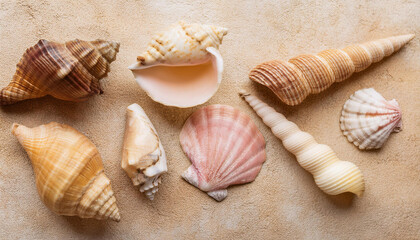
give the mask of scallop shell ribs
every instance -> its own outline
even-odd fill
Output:
[[[343,133],[347,138],[351,142],[360,149],[377,149],[382,147],[392,132],[400,132],[402,129],[402,114],[398,103],[395,99],[388,101],[371,87],[366,89],[358,90],[344,104],[340,120],[340,126]]]
[[[316,94],[326,89],[335,82],[339,82],[348,78],[355,72],[359,72],[397,51],[412,39],[414,38],[414,34],[409,34],[387,38],[350,46],[343,49],[332,49],[323,51],[315,55],[301,55],[286,61],[275,60],[263,63],[252,69],[249,75],[250,79],[268,87],[286,104],[291,105],[296,105],[300,103],[310,94]]]
[[[233,107],[224,105],[211,105],[202,108],[193,113],[188,119],[184,125],[180,135],[180,140],[183,150],[190,160],[192,164],[182,175],[185,180],[196,187],[205,192],[216,200],[221,201],[228,196],[226,188],[232,185],[252,182],[258,174],[266,158],[265,147],[265,141],[262,135],[250,118]]]
[[[83,101],[93,95],[102,93],[99,80],[106,76],[110,69],[110,63],[116,59],[116,55],[119,49],[119,43],[104,40],[88,41],[76,40],[67,42],[63,44],[52,42],[45,40],[40,40],[36,45],[27,49],[17,66],[16,72],[12,80],[9,85],[1,90],[0,95],[0,105],[5,105],[12,104],[27,99],[39,98],[48,95],[58,99],[70,101]]]
[[[48,124],[32,128],[28,128],[22,125],[17,124],[13,124],[12,131],[26,151],[32,163],[35,174],[36,184],[40,198],[48,208],[59,215],[72,216],[78,216],[82,218],[109,219],[116,221],[120,221],[120,216],[113,190],[111,188],[110,181],[104,172],[102,161],[98,151],[95,146],[87,137],[68,125],[53,122]]]

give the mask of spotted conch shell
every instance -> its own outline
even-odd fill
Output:
[[[142,108],[137,104],[132,104],[127,109],[127,116],[124,140],[122,160],[121,166],[130,178],[135,186],[140,186],[140,191],[145,193],[146,196],[153,201],[155,193],[158,191],[158,186],[161,182],[161,174],[167,172],[167,164],[166,155],[156,130]]]
[[[53,122],[48,124],[30,128],[17,124],[13,124],[12,131],[26,151],[32,163],[35,174],[36,184],[40,198],[48,208],[59,215],[72,216],[78,216],[82,218],[109,219],[116,221],[120,221],[120,216],[113,190],[111,188],[110,181],[104,172],[102,161],[98,151],[95,146],[87,137],[68,125]]]
[[[39,98],[48,95],[50,95],[58,99],[70,101],[83,101],[92,95],[102,93],[99,80],[106,76],[110,69],[110,63],[116,59],[116,55],[119,49],[119,43],[101,40],[91,41],[76,40],[62,44],[45,40],[41,40],[35,45],[27,49],[17,66],[16,72],[12,80],[9,85],[1,90],[0,95],[0,105],[5,105],[12,104],[27,99]]]
[[[301,131],[296,124],[287,120],[283,115],[277,112],[272,108],[257,98],[243,91],[240,94],[261,118],[266,125],[270,127],[275,136],[281,140],[285,148],[296,156],[298,162],[302,167],[313,175],[315,182],[321,190],[330,195],[337,195],[346,192],[351,192],[359,196],[363,195],[364,189],[364,179],[362,173],[354,163],[340,160],[329,146],[322,144],[318,144],[315,140],[309,133]]]
[[[344,104],[340,120],[340,127],[347,139],[360,149],[377,149],[382,147],[392,132],[400,132],[402,129],[402,114],[398,102],[394,99],[388,101],[381,95],[372,88],[366,88],[355,92]]]
[[[182,175],[185,180],[196,187],[205,192],[216,200],[221,201],[228,196],[226,188],[232,185],[252,182],[258,174],[266,158],[265,147],[265,141],[262,135],[256,126],[249,117],[233,107],[225,105],[211,105],[202,108],[193,113],[185,123],[180,134],[180,142],[183,150],[189,158],[192,164]]]
[[[259,65],[252,69],[249,75],[250,79],[268,87],[286,104],[291,105],[296,105],[300,103],[310,94],[316,94],[326,89],[335,82],[339,82],[348,78],[355,72],[359,72],[397,51],[414,37],[414,34],[409,34],[387,38],[349,46],[343,49],[332,49],[323,51],[315,55],[301,55],[291,59],[287,62],[278,60],[266,62]]]
[[[138,85],[155,101],[170,106],[174,106],[182,108],[195,106],[203,103],[207,101],[214,95],[218,88],[222,78],[223,66],[223,60],[218,50],[222,42],[223,38],[227,33],[227,29],[222,27],[200,24],[196,23],[190,24],[180,21],[172,26],[169,30],[155,36],[149,44],[146,51],[137,57],[137,62],[128,68],[132,70]]]

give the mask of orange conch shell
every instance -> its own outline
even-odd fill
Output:
[[[28,128],[22,125],[17,124],[13,124],[12,131],[26,151],[32,163],[35,174],[37,188],[40,197],[44,204],[54,212],[60,215],[73,216],[78,216],[82,218],[111,219],[115,221],[119,221],[120,217],[113,191],[111,188],[110,181],[104,173],[104,169],[102,164],[102,160],[96,147],[88,138],[73,128],[67,125],[52,122],[48,124],[32,128]]]

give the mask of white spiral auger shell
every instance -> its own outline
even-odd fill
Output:
[[[340,160],[329,146],[322,144],[318,144],[313,137],[309,133],[301,131],[296,124],[287,120],[283,115],[277,112],[272,108],[254,96],[242,91],[240,94],[261,118],[266,125],[270,127],[275,136],[282,140],[284,146],[287,150],[295,155],[299,164],[306,170],[312,174],[317,185],[324,192],[331,195],[337,195],[346,192],[351,192],[360,197],[363,193],[365,188],[363,175],[359,169],[354,163]]]

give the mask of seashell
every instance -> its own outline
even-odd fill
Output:
[[[82,218],[109,219],[116,221],[120,220],[119,212],[113,190],[111,188],[110,181],[105,174],[101,158],[99,153],[95,146],[87,137],[68,125],[51,122],[51,123],[32,128],[29,128],[15,123],[12,128],[12,132],[26,151],[32,163],[35,174],[37,190],[41,199],[48,208],[59,215],[72,216],[78,216]]]
[[[340,127],[347,139],[360,149],[377,149],[382,147],[392,132],[400,132],[402,129],[402,114],[398,103],[395,99],[388,101],[381,95],[372,88],[366,88],[355,92],[345,103],[342,112],[340,120]]]
[[[209,100],[216,92],[221,82],[223,69],[223,60],[218,50],[223,38],[228,33],[226,28],[209,25],[196,24],[189,24],[181,21],[174,25],[167,31],[155,36],[148,46],[147,50],[136,59],[139,61],[129,67],[132,71],[137,82],[144,91],[155,101],[168,106],[173,106],[183,108],[195,106],[203,103]]]
[[[300,130],[297,125],[289,121],[281,114],[277,112],[272,108],[254,96],[242,91],[240,94],[261,118],[266,125],[270,127],[275,136],[281,140],[285,148],[296,156],[298,162],[304,169],[312,174],[317,185],[324,192],[331,195],[337,195],[346,192],[351,192],[359,196],[363,195],[364,189],[364,179],[362,173],[356,165],[350,162],[340,160],[329,146],[322,144],[318,144],[310,134]]]
[[[127,109],[127,118],[125,132],[121,166],[130,178],[135,186],[140,186],[140,191],[145,193],[150,200],[153,200],[155,194],[158,190],[158,186],[161,182],[161,174],[167,172],[167,164],[166,155],[156,130],[142,108],[137,104],[132,104]]]
[[[92,95],[102,93],[99,80],[106,76],[110,69],[110,63],[116,59],[116,55],[119,49],[119,43],[101,40],[91,41],[84,41],[76,39],[63,44],[52,42],[45,40],[41,40],[34,46],[27,49],[17,66],[16,72],[12,80],[9,85],[1,90],[0,95],[0,105],[6,105],[15,103],[23,100],[44,97],[42,96],[50,95],[58,99],[70,101],[83,101]]]
[[[259,65],[252,69],[249,75],[250,79],[268,87],[286,104],[291,105],[296,105],[300,103],[310,94],[316,94],[326,89],[335,82],[339,82],[348,78],[355,72],[359,72],[397,51],[412,39],[414,38],[415,34],[409,34],[377,40],[356,45],[352,45],[342,49],[332,49],[320,52],[316,55],[301,55],[291,59],[287,62],[278,60],[266,62]]]
[[[193,113],[185,123],[180,134],[180,140],[183,150],[190,160],[192,164],[182,175],[185,180],[196,187],[205,192],[216,200],[221,201],[228,196],[226,188],[232,185],[252,182],[258,174],[266,158],[265,147],[265,141],[262,135],[256,126],[249,117],[233,107],[225,105],[211,105],[202,108]]]

